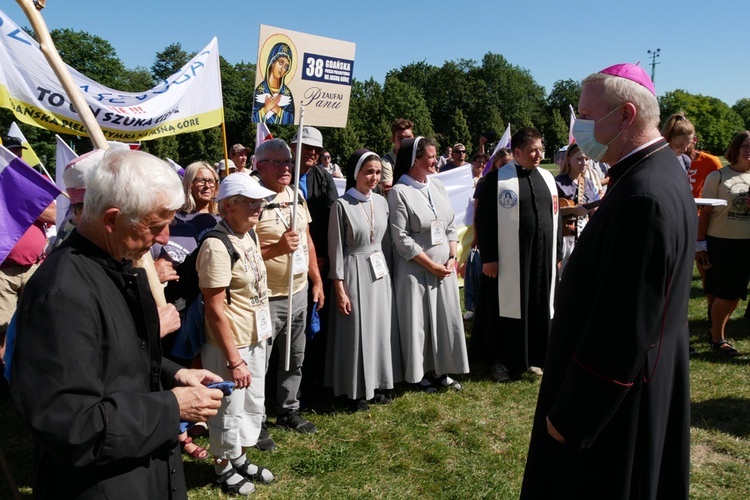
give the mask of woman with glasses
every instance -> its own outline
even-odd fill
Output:
[[[266,272],[257,236],[253,229],[258,223],[264,198],[275,194],[243,173],[230,174],[222,183],[217,197],[221,218],[215,229],[226,234],[232,244],[237,260],[233,261],[224,243],[219,238],[208,238],[201,245],[196,263],[199,285],[205,304],[206,343],[201,352],[203,366],[235,385],[234,391],[223,399],[218,414],[208,420],[210,449],[215,458],[215,481],[226,493],[247,495],[255,490],[253,482],[270,483],[275,479],[270,471],[249,462],[245,453],[248,447],[255,446],[260,433],[264,410],[265,371],[267,340],[272,335]]]
[[[195,162],[186,167],[183,179],[183,188],[185,195],[185,203],[182,208],[176,215],[170,227],[169,241],[163,246],[155,244],[151,251],[160,281],[167,284],[165,295],[168,301],[174,304],[184,322],[187,313],[184,300],[179,299],[183,292],[180,288],[179,276],[181,272],[178,268],[197,247],[201,236],[214,227],[218,221],[216,202],[215,202],[218,179],[215,171],[207,162]],[[200,366],[200,360],[195,358],[194,353],[172,352],[179,335],[179,331],[162,339],[162,347],[166,357],[187,367]],[[181,434],[179,438],[184,453],[195,459],[205,459],[208,455],[207,450],[193,442],[192,438],[206,433],[206,426],[201,424],[191,428],[190,436],[186,433]]]
[[[368,401],[387,403],[391,401],[387,393],[402,378],[398,328],[392,316],[393,304],[390,270],[391,241],[388,222],[389,209],[385,199],[372,191],[379,185],[382,167],[379,156],[366,149],[359,149],[352,154],[347,163],[347,192],[332,206],[328,231],[329,277],[332,281],[336,299],[336,308],[331,308],[326,360],[326,385],[333,387],[335,396],[346,395],[354,411],[365,411],[369,409]]]

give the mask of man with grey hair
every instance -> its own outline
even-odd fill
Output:
[[[579,238],[559,286],[544,375],[541,384],[521,498],[688,498],[689,489],[689,443],[690,419],[687,309],[691,285],[697,212],[684,171],[658,130],[659,109],[653,84],[644,70],[633,64],[616,64],[584,79],[573,135],[582,151],[593,160],[611,164],[608,194]],[[592,300],[580,301],[580,291],[584,289]]]
[[[292,207],[294,200],[294,191],[291,185],[293,163],[290,148],[283,140],[274,139],[263,143],[256,149],[256,164],[261,184],[277,194],[266,208],[255,229],[258,236],[267,271],[270,313],[273,325],[272,348],[267,350],[269,359],[272,351],[276,351],[279,356],[276,393],[276,417],[279,426],[305,433],[317,432],[316,426],[301,416],[300,411],[299,395],[306,342],[305,329],[306,324],[308,275],[310,280],[311,293],[319,308],[323,307],[324,299],[323,287],[317,261],[316,252],[309,230],[311,219],[305,200],[300,197],[295,220],[292,224]],[[287,321],[292,321],[290,368],[286,371],[284,361],[287,339]],[[288,317],[287,300],[289,289],[290,258],[292,278],[292,316]],[[266,435],[262,434],[258,444],[267,443],[267,450],[275,447]]]
[[[161,357],[160,325],[179,325],[179,316],[172,305],[158,310],[150,291],[145,271],[131,266],[156,243],[167,243],[170,222],[184,201],[179,177],[165,162],[140,151],[110,150],[104,154],[101,164],[87,175],[83,212],[79,227],[49,257],[30,280],[17,309],[17,338],[12,368],[11,391],[21,417],[38,440],[33,489],[36,498],[188,498],[177,438],[181,421],[204,421],[218,411],[223,392],[203,386],[222,379],[207,370],[187,370]]]

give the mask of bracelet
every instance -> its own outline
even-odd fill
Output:
[[[695,251],[696,253],[702,251],[707,251],[707,244],[705,240],[700,240],[702,241],[696,241],[695,247]]]
[[[454,255],[449,255],[449,256],[448,260],[455,259],[456,259],[456,256]]]
[[[233,370],[239,367],[244,364],[246,365],[246,361],[243,359],[240,360],[240,361],[233,365],[232,365],[228,362],[227,364],[227,368],[231,370]]]

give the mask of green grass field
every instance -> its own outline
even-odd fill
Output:
[[[316,423],[321,432],[312,436],[270,429],[279,447],[273,454],[250,450],[250,460],[271,469],[278,479],[274,485],[257,487],[256,498],[518,498],[539,382],[531,376],[506,384],[492,383],[485,368],[477,365],[463,380],[465,392],[415,393],[400,385],[392,405],[372,407],[368,413],[349,413],[339,402],[327,397],[317,399],[305,416]],[[750,355],[727,359],[714,354],[704,340],[708,327],[705,317],[706,306],[698,276],[694,277],[689,317],[692,345],[699,351],[691,360],[692,407],[691,497],[698,499],[750,499]],[[0,444],[24,498],[29,498],[34,442],[18,419],[10,403],[0,405]],[[210,486],[213,466],[207,461],[185,460],[191,500],[225,498],[221,491]],[[743,319],[744,302],[728,326],[728,336],[742,353],[750,353],[750,339],[747,333],[750,321]],[[0,473],[0,498],[12,498],[6,477]]]

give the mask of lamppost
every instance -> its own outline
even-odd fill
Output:
[[[656,62],[656,58],[660,57],[660,48],[658,48],[654,51],[650,50],[647,50],[647,53],[650,55],[651,59],[651,79],[655,86],[655,66],[661,62]]]

